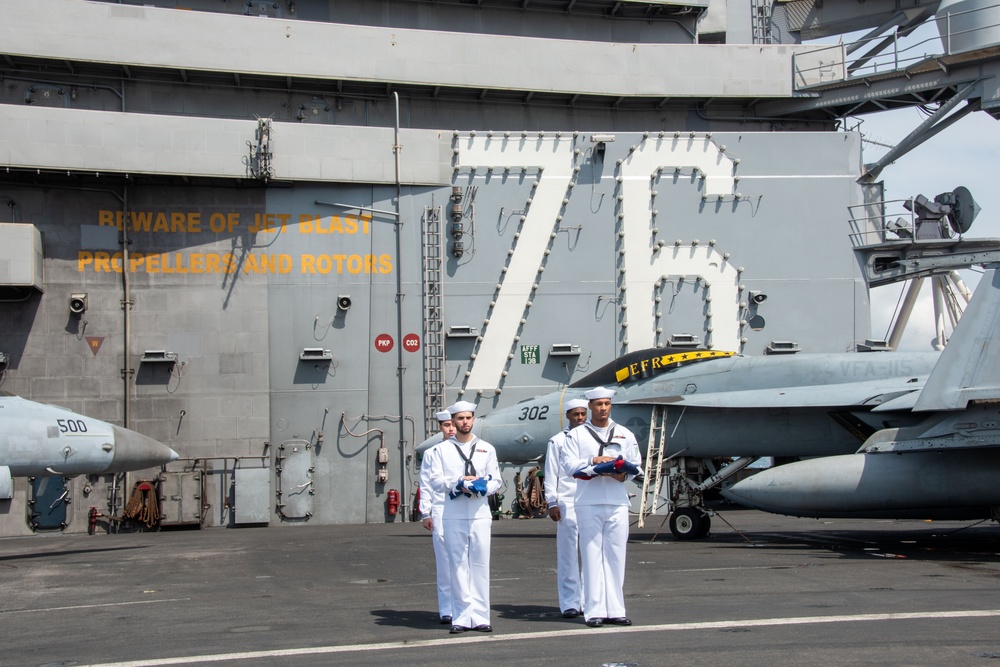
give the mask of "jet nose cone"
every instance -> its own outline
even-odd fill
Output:
[[[179,459],[178,452],[154,439],[134,431],[120,427],[114,425],[114,453],[112,463],[108,472],[121,472],[133,470],[139,470],[163,465]]]
[[[422,455],[431,447],[443,441],[443,436],[440,432],[431,436],[418,445],[416,449],[417,454]]]

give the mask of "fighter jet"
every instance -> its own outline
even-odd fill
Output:
[[[709,532],[710,518],[704,507],[704,494],[762,456],[789,459],[854,453],[866,439],[883,429],[913,427],[924,418],[912,412],[913,403],[939,358],[940,352],[902,353],[890,352],[740,356],[732,352],[703,349],[657,348],[630,353],[561,390],[485,414],[476,421],[476,434],[496,447],[499,461],[521,465],[544,457],[547,440],[564,427],[563,404],[594,386],[614,387],[612,419],[634,431],[644,453],[647,471],[656,478],[667,476],[671,531],[680,539],[703,537]],[[441,440],[437,435],[418,446],[419,452]]]
[[[723,495],[742,504],[777,513],[811,517],[857,517],[1000,520],[1000,345],[995,342],[1000,315],[1000,276],[995,267],[986,271],[945,352],[918,354],[883,353],[745,358],[712,350],[659,351],[659,356],[630,355],[567,389],[488,414],[478,421],[481,437],[493,443],[504,461],[523,462],[540,458],[545,435],[559,430],[562,401],[580,395],[584,385],[618,383],[612,418],[646,437],[652,424],[651,447],[661,442],[668,457],[672,531],[680,538],[704,536],[708,520],[701,494],[759,455],[807,459],[764,470],[725,489]],[[721,457],[738,459],[717,471],[715,466]]]
[[[56,475],[103,474],[143,469],[166,464],[179,458],[177,452],[163,444],[140,433],[72,412],[65,408],[37,403],[0,390],[0,498],[10,498],[13,477]]]
[[[996,337],[1000,311],[1000,275],[994,266],[984,274],[946,349],[921,390],[899,400],[912,404],[912,417],[921,420],[909,426],[884,428],[869,436],[857,453],[790,463],[767,470],[734,485],[723,494],[737,502],[776,513],[810,517],[864,517],[942,519],[1000,519],[1000,341]],[[894,407],[891,403],[873,409],[873,415]]]

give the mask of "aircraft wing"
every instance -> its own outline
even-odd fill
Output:
[[[798,516],[830,517],[957,518],[963,519],[996,518],[995,509],[1000,498],[1000,341],[994,340],[1000,318],[1000,275],[993,267],[984,274],[953,335],[918,394],[908,393],[882,403],[881,409],[906,408],[930,413],[920,424],[882,429],[870,436],[856,454],[812,459],[774,467],[735,484],[722,494],[740,503],[770,511]]]
[[[913,411],[936,412],[918,426],[884,429],[872,435],[858,451],[869,454],[975,449],[994,449],[1000,447],[1000,422],[997,418],[996,402],[1000,397],[1000,343],[994,341],[1000,316],[1000,273],[990,268],[984,274],[952,337],[913,404]]]
[[[941,356],[927,380],[913,408],[914,411],[959,410],[966,408],[970,400],[1000,400],[1000,339],[996,339],[998,320],[1000,316],[1000,276],[996,269],[989,269],[983,275],[972,299]]]
[[[919,391],[920,383],[904,380],[884,380],[844,383],[832,385],[816,385],[745,390],[739,391],[693,393],[684,395],[645,396],[635,399],[615,402],[634,404],[660,404],[676,406],[729,409],[773,408],[871,407],[881,405]]]

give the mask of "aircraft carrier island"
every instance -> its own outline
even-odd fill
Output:
[[[870,331],[869,288],[908,253],[892,244],[920,236],[914,216],[889,230],[879,174],[885,163],[866,163],[855,117],[920,104],[936,112],[907,142],[913,146],[965,113],[995,110],[995,36],[990,4],[886,1],[545,0],[460,2],[410,0],[111,2],[80,0],[7,0],[0,32],[0,390],[139,433],[178,455],[160,466],[112,473],[54,461],[30,476],[10,475],[22,423],[0,409],[0,465],[9,483],[0,500],[0,537],[59,531],[101,533],[150,527],[290,526],[410,521],[417,491],[418,445],[437,431],[436,412],[459,400],[474,401],[481,416],[568,387],[613,362],[648,349],[698,350],[725,358],[854,353],[858,382],[877,379],[896,362]],[[936,17],[946,38],[901,51],[895,38]],[[521,411],[525,426],[562,428],[558,407]],[[934,239],[954,244],[966,229],[954,214],[951,225],[925,225]],[[644,447],[655,427],[652,405],[628,422]],[[70,424],[40,423],[52,437],[67,437],[63,460],[76,456]],[[819,38],[861,33],[862,48]],[[853,454],[864,441],[850,438],[828,454]],[[974,27],[953,28],[944,11],[971,18]],[[510,478],[499,511],[509,512],[516,491]],[[961,210],[961,193],[940,205]]]

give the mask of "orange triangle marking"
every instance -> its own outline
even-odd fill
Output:
[[[95,356],[102,345],[106,337],[88,336],[84,338],[92,352]]]

